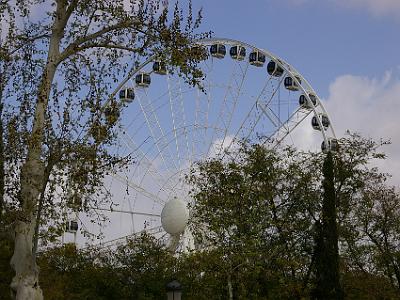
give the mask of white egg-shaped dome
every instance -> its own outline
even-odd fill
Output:
[[[174,198],[167,202],[164,207],[161,214],[161,222],[163,227],[166,232],[172,235],[180,234],[185,230],[189,217],[189,212],[187,208],[185,203],[180,199]]]

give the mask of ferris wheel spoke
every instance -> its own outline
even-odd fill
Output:
[[[217,155],[221,154],[221,153],[224,149],[224,144],[228,133],[228,129],[230,128],[233,115],[237,105],[237,103],[241,94],[242,88],[245,80],[249,65],[249,63],[247,63],[245,69],[240,68],[241,70],[241,74],[238,79],[236,75],[234,78],[234,81],[236,85],[236,93],[232,94],[233,100],[231,104],[233,106],[229,107],[230,106],[226,104],[226,106],[229,110],[227,116],[228,114],[228,119],[226,123],[224,124],[224,128],[225,128],[222,140]],[[223,100],[228,102],[226,96]],[[231,95],[231,90],[230,93]]]
[[[179,97],[183,121],[184,139],[186,151],[186,158],[190,157],[189,156],[190,150],[189,139],[187,129],[186,123],[187,125],[187,119],[186,121],[187,116],[184,104],[184,100],[183,96],[181,79],[179,78],[178,77],[179,89]],[[191,161],[188,162],[191,164]]]
[[[154,214],[150,213],[133,211],[129,210],[125,210],[105,208],[100,207],[98,208],[93,208],[94,210],[111,212],[112,213],[120,213],[133,215],[137,215],[155,217],[161,217],[161,215],[159,214]]]
[[[163,152],[159,154],[161,155],[163,153],[164,158],[167,158],[173,165],[172,167],[177,170],[178,168],[175,157],[171,154],[168,141],[167,142],[167,138],[165,134],[165,129],[161,126],[159,118],[157,112],[161,111],[157,109],[154,109],[148,96],[147,89],[145,89],[145,96],[146,102],[147,102],[150,109],[151,118],[155,123],[152,125],[158,125],[153,127],[153,132],[155,132],[159,131],[159,137],[157,142],[158,148],[161,148]]]
[[[191,149],[189,157],[189,163],[190,165],[193,163],[195,154],[195,148],[197,132],[197,128],[199,120],[200,108],[202,103],[201,102],[202,97],[200,96],[201,91],[199,90],[197,90],[195,103],[196,107],[194,119],[194,130],[192,131],[191,140]],[[205,138],[206,134],[206,132],[204,135]]]
[[[140,97],[136,97],[138,98],[138,102],[141,109],[146,122],[147,127],[149,131],[154,143],[156,143],[157,138],[156,138],[153,127],[155,123],[151,123],[149,114],[142,103],[141,99]],[[158,144],[156,144],[156,146],[158,149],[158,151],[165,167],[167,169],[169,168],[163,154],[160,149]]]
[[[116,200],[113,196],[113,194],[111,188],[104,187],[105,191],[106,189],[106,194],[109,201],[110,201],[111,205],[113,205],[115,200]],[[99,204],[98,202],[96,206],[90,205],[90,207],[97,215],[100,218],[99,210],[105,210],[99,208]],[[133,216],[131,214],[131,231],[132,233],[135,232],[135,228]],[[128,198],[128,205],[130,210],[133,210],[134,204],[132,206],[131,200],[130,202]],[[96,203],[95,199],[92,199],[94,198],[90,196],[86,197],[91,200],[91,203]],[[111,177],[112,181],[116,178]]]
[[[209,115],[211,100],[212,91],[210,81],[206,81],[205,89],[207,92],[202,91],[198,89],[196,93],[195,111],[194,122],[194,129],[192,133],[192,141],[190,157],[189,161],[192,165],[192,163],[196,154],[196,143],[198,144],[202,142],[207,141],[207,134],[209,127]],[[206,108],[204,111],[204,106]]]
[[[78,215],[76,215],[76,221],[77,219],[83,228],[83,234],[84,236],[88,236],[92,238],[97,237],[98,239],[98,234],[93,233],[88,227],[85,223],[85,220]],[[75,235],[74,240],[76,237]],[[75,240],[74,242],[76,242]]]
[[[138,101],[150,133],[157,148],[159,154],[165,166],[166,170],[168,170],[172,167],[176,169],[178,168],[175,162],[175,158],[171,155],[168,148],[166,144],[166,140],[164,132],[160,124],[157,114],[148,98],[146,91],[144,91],[144,97],[138,96]],[[167,161],[172,162],[172,166],[168,165]]]
[[[159,171],[152,161],[139,145],[137,145],[127,131],[125,131],[124,134],[127,139],[124,138],[123,140],[126,146],[132,150],[132,154],[138,155],[138,166],[133,169],[133,173],[130,175],[134,176],[138,170],[139,166],[147,168],[145,174],[150,176],[160,189],[167,193],[166,186],[163,186],[162,183],[164,181],[164,177]]]
[[[164,179],[161,187],[160,188],[159,192],[162,190],[166,192],[167,198],[168,199],[179,194],[177,190],[177,189],[176,185],[171,185],[170,179],[175,178],[179,178],[178,174],[179,175],[182,174],[185,169],[181,169],[186,166],[180,166],[182,167],[178,169],[173,172],[168,173],[168,176],[164,175],[163,177]],[[189,125],[187,125],[181,128],[176,128],[176,137],[178,140],[185,136],[187,133],[189,129],[188,130]],[[165,146],[167,146],[175,141],[175,137],[174,137],[170,139],[172,140],[168,140]],[[141,186],[142,182],[145,178],[145,174],[142,178],[142,180],[139,185]],[[142,164],[140,163],[142,162],[138,161],[138,165]],[[168,191],[166,189],[167,187]]]
[[[89,245],[82,248],[84,249],[93,247],[99,249],[109,248],[119,241],[126,240],[133,237],[138,236],[144,233],[154,234],[158,233],[162,231],[162,226],[154,226],[156,227],[146,228],[137,232],[110,240],[98,243],[98,244],[93,245]]]
[[[162,192],[166,193],[170,194],[169,193],[173,192],[173,187],[170,186],[166,184],[166,179],[164,178],[170,174],[165,173],[163,174],[162,174],[158,172],[156,173],[161,177],[159,178],[155,178],[152,172],[153,172],[153,169],[149,167],[147,167],[142,174],[141,179],[141,185],[145,179],[146,179],[148,174],[154,179],[154,183],[156,183],[158,187],[158,193]],[[140,162],[142,161],[138,161],[138,164],[142,163]],[[150,162],[151,166],[154,164]]]
[[[219,109],[218,116],[214,126],[214,128],[219,128],[224,128],[221,141],[227,137],[225,137],[227,129],[226,124],[224,124],[225,119],[225,115],[228,114],[228,119],[232,118],[231,108],[229,105],[235,106],[227,100],[228,95],[230,95],[233,83],[236,79],[236,72],[237,64],[235,63],[232,68],[230,75],[229,80],[227,84],[223,86],[225,90],[224,93],[223,100]],[[213,146],[214,146],[215,142],[218,138],[217,131],[214,129],[209,143],[208,148],[205,153],[206,153],[205,157],[208,157]],[[242,73],[242,80],[239,81],[244,83],[245,74],[246,73]],[[214,153],[218,155],[218,152]],[[246,69],[247,71],[247,66]]]
[[[180,78],[175,80],[175,85],[173,85],[170,75],[167,75],[167,80],[169,95],[170,109],[173,126],[173,130],[175,138],[175,143],[178,160],[180,165],[182,164],[180,154],[181,156],[179,141],[177,137],[177,128],[179,127],[183,128],[184,132],[184,146],[187,156],[189,152],[189,144],[188,135],[186,131],[186,115],[185,111],[183,95]]]
[[[257,101],[257,104],[260,108],[262,112],[270,121],[275,127],[279,127],[282,123],[280,119],[279,114],[277,115],[270,107],[273,100],[276,95],[276,94],[280,92],[281,85],[285,76],[285,74],[283,74],[278,82],[277,86],[276,87],[272,89],[272,91],[271,95],[268,100],[264,102],[262,101]],[[279,96],[278,103],[278,111],[280,108],[280,98]],[[261,119],[258,119],[255,125],[256,126],[260,120]],[[272,79],[272,76],[270,76],[270,79]]]
[[[282,121],[281,121],[279,116],[279,112],[278,111],[278,115],[273,111],[269,105],[276,93],[279,89],[279,87],[278,85],[278,89],[275,90],[271,96],[271,97],[267,103],[260,102],[259,105],[260,108],[263,113],[270,121],[275,127],[278,127],[282,125]],[[279,111],[280,109],[280,104],[278,107]]]
[[[164,201],[164,204],[169,199],[173,197],[176,197],[178,193],[177,192],[175,187],[170,185],[169,178],[172,176],[164,176],[163,182],[159,182],[158,184],[159,188],[157,194],[158,198],[158,194],[162,191],[164,192],[164,196],[167,200]],[[143,186],[144,182],[146,179],[147,173],[148,173],[150,169],[148,168],[144,173],[140,181],[139,186]],[[137,200],[140,193],[136,193],[134,199],[135,204]]]
[[[265,93],[272,80],[272,76],[269,76],[269,79],[265,83],[262,88],[260,92],[257,96],[250,110],[241,123],[240,127],[239,127],[227,148],[228,151],[237,141],[242,131],[246,130],[246,123],[250,122],[252,118],[252,114],[255,113],[255,118],[249,128],[247,128],[247,133],[242,135],[243,139],[246,140],[251,136],[261,119],[262,118],[262,114],[254,112],[256,108],[259,107],[263,110],[266,110],[266,107],[268,107],[275,95],[279,90],[283,81],[283,76],[279,81],[277,86],[273,89],[270,97],[261,108],[261,100]]]
[[[156,202],[157,203],[161,204],[165,204],[166,201],[160,198],[156,195],[153,193],[148,191],[144,188],[142,186],[138,185],[124,177],[118,174],[112,174],[111,176],[121,183],[125,184],[129,187],[133,189],[145,197]]]
[[[272,148],[276,148],[288,135],[290,135],[297,126],[308,117],[308,115],[312,113],[312,110],[306,110],[300,107],[289,117],[289,118],[283,125],[270,135],[270,137],[269,141],[272,142]],[[268,141],[267,139],[263,144],[265,145]]]
[[[179,165],[181,164],[181,160],[180,156],[179,145],[176,133],[176,126],[177,126],[176,122],[175,109],[175,104],[174,100],[176,99],[176,96],[174,97],[169,76],[170,75],[167,75],[167,79],[169,95],[170,109],[171,116],[172,120],[174,137],[175,137],[175,142],[177,157]],[[179,111],[178,109],[177,115],[179,115]]]

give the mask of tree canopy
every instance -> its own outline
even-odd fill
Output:
[[[114,91],[120,80],[126,76],[144,60],[155,55],[164,61],[172,72],[178,72],[190,84],[196,85],[201,72],[196,65],[205,53],[193,47],[191,41],[206,34],[196,34],[202,15],[193,16],[191,3],[182,8],[178,2],[172,9],[160,0],[124,1],[28,0],[24,1],[0,1],[0,110],[1,114],[0,181],[0,217],[2,232],[10,231],[13,238],[14,251],[11,264],[16,274],[11,285],[14,295],[18,299],[42,299],[38,278],[38,271],[35,261],[36,243],[40,227],[47,229],[40,232],[42,241],[50,241],[61,234],[65,221],[65,212],[59,208],[64,204],[73,209],[89,211],[90,207],[95,206],[107,200],[107,194],[102,188],[104,173],[123,165],[131,157],[118,157],[109,150],[115,141],[120,111],[128,104],[116,100]],[[89,202],[84,195],[94,195]]]
[[[396,189],[387,184],[387,174],[381,173],[373,165],[374,160],[384,158],[379,143],[353,135],[340,141],[340,151],[333,154],[331,162],[326,162],[326,154],[301,152],[289,147],[271,151],[263,146],[244,143],[238,150],[239,155],[228,155],[222,160],[216,158],[197,163],[187,180],[192,183],[192,216],[190,226],[196,238],[197,250],[187,254],[173,255],[161,241],[145,233],[113,247],[78,249],[70,244],[39,253],[39,265],[41,269],[41,283],[46,299],[161,299],[165,294],[165,284],[176,278],[183,284],[183,296],[188,299],[325,299],[317,293],[321,285],[321,272],[332,269],[323,262],[328,256],[321,255],[319,239],[328,236],[320,234],[324,221],[324,202],[329,188],[325,187],[328,178],[335,193],[339,284],[345,299],[399,299],[399,284],[397,278],[399,245],[400,195]],[[10,247],[6,245],[2,248],[2,254],[10,253]],[[9,272],[1,270],[1,276],[12,276]],[[328,166],[332,172],[330,177],[326,175]]]
[[[384,154],[379,152],[379,148],[383,143],[377,143],[354,134],[340,141],[340,150],[333,154],[299,152],[289,147],[276,150],[271,150],[259,145],[244,144],[234,155],[227,154],[224,159],[211,159],[200,163],[193,170],[188,180],[193,184],[192,229],[198,241],[198,245],[203,245],[206,253],[218,253],[220,259],[216,261],[221,278],[230,289],[225,295],[231,299],[235,297],[257,299],[252,293],[258,291],[257,295],[271,299],[299,299],[303,297],[321,299],[339,299],[343,292],[346,298],[362,298],[379,291],[366,286],[358,290],[363,277],[375,282],[382,281],[383,286],[390,286],[388,300],[400,291],[397,276],[399,243],[398,239],[399,193],[386,183],[388,174],[381,173],[373,166],[374,160],[385,158]],[[335,295],[328,293],[332,289],[336,289]]]

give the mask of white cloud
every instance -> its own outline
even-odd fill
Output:
[[[400,78],[396,78],[391,72],[386,72],[382,78],[371,78],[348,75],[338,77],[330,86],[330,94],[326,105],[336,127],[338,134],[341,135],[346,129],[359,132],[364,136],[376,139],[390,139],[392,144],[384,149],[388,155],[388,159],[380,165],[384,171],[388,171],[394,175],[393,183],[400,186],[400,124],[399,120],[400,110]]]
[[[381,170],[393,174],[392,184],[400,186],[400,78],[394,76],[392,72],[387,72],[380,78],[372,78],[350,75],[344,75],[336,78],[330,86],[328,99],[323,100],[337,134],[338,138],[342,137],[347,130],[360,133],[363,137],[369,137],[379,141],[378,139],[391,140],[392,144],[381,149],[388,155],[387,159],[379,164]],[[305,120],[294,133],[294,143],[298,148],[315,150],[320,147],[321,139],[321,135],[315,132],[311,127],[310,120]]]

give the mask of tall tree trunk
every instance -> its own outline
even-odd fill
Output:
[[[49,46],[47,60],[40,83],[38,87],[37,99],[31,136],[28,142],[28,152],[26,160],[21,168],[20,181],[20,200],[21,208],[20,213],[14,227],[15,243],[13,256],[10,263],[15,272],[15,275],[10,286],[15,300],[39,300],[44,299],[39,284],[39,271],[33,251],[33,242],[36,224],[36,217],[39,198],[44,184],[44,163],[42,160],[42,151],[44,139],[45,120],[52,83],[56,72],[57,67],[60,62],[60,42],[64,34],[64,30],[69,16],[66,9],[67,1],[56,1],[56,8]]]
[[[18,218],[14,226],[14,253],[10,263],[15,272],[15,275],[10,286],[15,299],[20,300],[26,300],[30,299],[39,300],[44,299],[41,291],[38,280],[39,271],[34,254],[32,250],[36,221],[37,205],[43,185],[44,171],[44,164],[41,158],[44,134],[45,117],[51,86],[56,70],[57,65],[55,62],[54,53],[50,50],[47,64],[40,84],[38,88],[38,95],[32,132],[28,147],[28,153],[27,158],[21,169],[20,180],[20,196],[21,209]]]
[[[336,198],[334,183],[333,158],[331,152],[329,152],[324,160],[323,169],[323,173],[324,177],[323,182],[323,195],[322,218],[322,224],[316,224],[317,229],[316,246],[315,250],[316,258],[316,288],[314,292],[314,298],[324,300],[343,299],[343,293],[340,284],[339,264],[338,241],[337,217]]]

